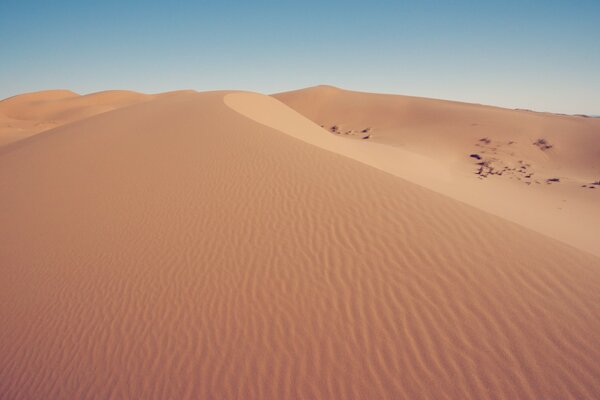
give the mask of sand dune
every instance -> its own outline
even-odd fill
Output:
[[[82,96],[68,90],[52,90],[25,94],[16,96],[0,101],[0,146],[13,142],[56,127],[97,114],[151,99],[154,96],[128,91],[116,90],[100,92]]]
[[[332,137],[327,148],[349,156],[423,186],[600,256],[600,144],[600,119],[505,109],[481,105],[403,96],[353,92],[327,86],[319,86],[273,96],[318,124]]]
[[[269,96],[236,92],[187,93],[162,96],[70,123],[0,148],[0,311],[0,397],[10,399],[74,398],[310,399],[596,399],[600,393],[600,314],[600,258],[419,186],[338,153],[354,149],[323,150],[332,135]],[[55,93],[61,102],[77,98],[66,93]]]

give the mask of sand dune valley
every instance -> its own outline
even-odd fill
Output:
[[[64,89],[16,95],[0,103],[0,399],[549,399],[600,399],[600,118],[545,113],[415,97],[354,92],[328,85],[269,95],[238,91],[180,91],[149,95],[127,91],[110,91],[81,95]]]

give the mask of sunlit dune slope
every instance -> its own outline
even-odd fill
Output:
[[[364,137],[360,131],[369,128],[370,140],[405,148],[451,161],[462,160],[472,152],[478,152],[508,159],[512,157],[530,161],[540,168],[587,181],[600,178],[600,119],[508,109],[482,105],[416,97],[347,91],[330,86],[319,86],[273,95],[278,99],[315,122],[329,130],[337,124],[339,135],[353,137]],[[546,151],[533,143],[542,138],[551,146]],[[490,144],[480,142],[483,138],[490,139]]]
[[[600,127],[600,119],[505,109],[496,107],[406,96],[353,92],[329,86],[318,86],[273,96],[321,126],[323,135],[332,136],[328,140],[344,154],[349,147],[362,161],[428,188],[600,256]]]
[[[273,99],[246,92],[178,93],[86,118],[0,148],[0,365],[0,397],[12,399],[76,398],[273,399],[596,399],[600,393],[600,314],[600,259],[359,162],[321,148],[301,134],[322,133],[319,128]]]

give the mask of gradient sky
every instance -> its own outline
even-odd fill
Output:
[[[600,0],[588,1],[403,1],[168,1],[48,1],[0,0],[0,98],[31,91],[65,88],[84,93],[119,88],[153,93],[186,88],[198,90],[240,89],[271,93],[325,83],[356,90],[404,94],[565,113],[600,114]]]

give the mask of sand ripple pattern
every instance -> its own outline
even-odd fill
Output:
[[[324,151],[241,116],[223,104],[224,92],[172,96],[95,116],[4,148],[0,155],[0,399],[585,399],[600,399],[600,264],[599,259],[341,156]]]

